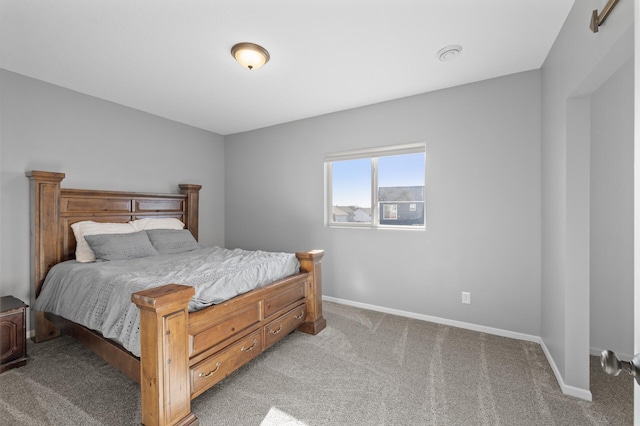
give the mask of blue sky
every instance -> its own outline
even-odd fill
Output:
[[[356,205],[362,207],[371,207],[371,159],[360,159],[356,160],[338,161],[333,163],[333,205]],[[378,183],[380,187],[391,186],[420,186],[425,184],[425,153],[383,157],[378,159]]]

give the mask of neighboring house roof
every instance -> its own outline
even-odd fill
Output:
[[[355,212],[355,207],[353,206],[335,206],[346,212],[350,214],[353,214],[354,210]]]
[[[349,212],[347,212],[343,209],[342,208],[337,206],[333,206],[333,215],[340,216],[348,216],[349,214]]]
[[[380,187],[378,195],[379,201],[383,202],[390,201],[424,201],[424,186],[400,186],[396,187]]]
[[[363,212],[367,214],[367,215],[371,215],[371,210],[373,209],[369,208],[357,208],[356,211],[358,211],[358,210]]]

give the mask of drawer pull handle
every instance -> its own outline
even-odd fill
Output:
[[[302,310],[300,314],[295,316],[294,315],[294,319],[298,320],[302,318],[304,315],[304,310]]]
[[[279,329],[274,330],[270,330],[269,332],[274,335],[278,334],[281,330],[282,329],[282,325],[281,325],[277,328]]]
[[[245,352],[249,352],[253,350],[257,344],[257,339],[254,339],[252,345],[248,347],[242,346],[241,351]]]
[[[200,372],[199,377],[204,378],[210,377],[218,371],[222,363],[218,362],[217,361],[216,368],[208,373],[201,373]]]

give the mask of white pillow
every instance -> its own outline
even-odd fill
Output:
[[[135,220],[129,222],[137,232],[150,229],[175,229],[179,230],[184,229],[184,223],[179,220],[175,218],[145,218],[143,219]]]
[[[120,234],[136,232],[136,229],[129,223],[102,223],[91,221],[81,221],[71,225],[76,241],[76,260],[83,263],[92,262],[96,260],[94,252],[92,251],[84,237],[86,235],[113,234]]]

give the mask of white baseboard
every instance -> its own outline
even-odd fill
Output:
[[[592,402],[592,395],[590,390],[579,388],[565,384],[563,379],[550,353],[541,337],[532,335],[464,322],[452,320],[421,314],[363,303],[327,296],[323,296],[323,300],[340,304],[406,317],[470,330],[519,340],[528,341],[540,344],[547,359],[550,365],[562,392],[567,395]]]
[[[564,394],[588,401],[592,401],[592,395],[590,390],[576,387],[566,384],[563,379],[548,349],[544,343],[541,338],[541,346],[550,365],[558,383],[561,389]]]
[[[340,304],[366,309],[405,317],[456,327],[514,339],[541,343],[540,337],[511,331],[464,322],[452,320],[421,314],[400,310],[341,299],[327,296],[323,296],[323,300]]]

